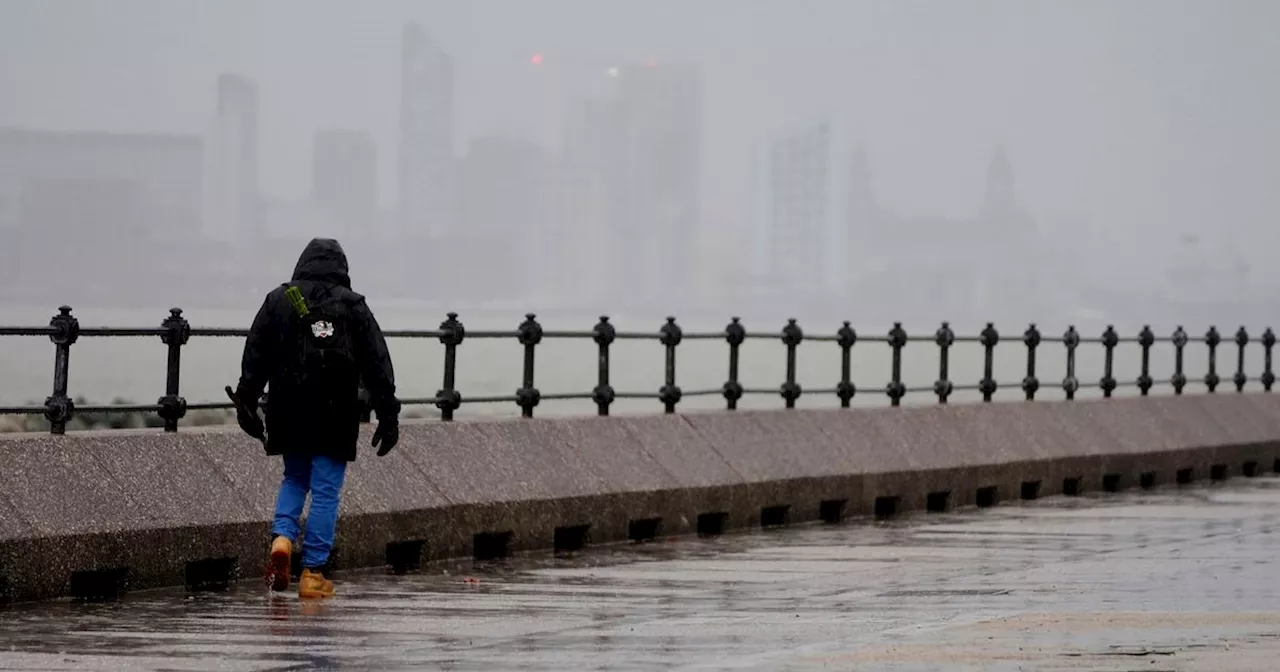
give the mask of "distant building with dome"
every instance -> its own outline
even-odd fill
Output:
[[[860,148],[853,150],[847,211],[850,287],[855,298],[869,301],[886,296],[898,297],[896,302],[935,316],[980,314],[996,320],[998,315],[1035,316],[1055,289],[1055,272],[1062,263],[1046,245],[1035,220],[1018,199],[1013,168],[1004,148],[996,148],[988,164],[985,190],[976,211],[970,217],[901,216],[887,210],[876,198],[866,151]]]
[[[1047,314],[1045,308],[1071,304],[1057,295],[1071,289],[1061,280],[1071,264],[1055,254],[1017,195],[1014,169],[1004,148],[995,148],[988,164],[985,189],[975,211],[967,217],[898,215],[883,205],[877,196],[867,148],[856,144],[848,153],[833,150],[842,144],[828,125],[822,122],[778,137],[764,152],[757,151],[752,188],[754,244],[745,292],[769,305],[812,305],[816,313],[833,304],[864,312],[868,320],[938,321],[944,319],[969,320],[977,314],[987,319],[1059,319],[1059,314]]]

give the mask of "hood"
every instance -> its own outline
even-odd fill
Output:
[[[333,239],[315,238],[305,248],[299,258],[292,277],[294,281],[306,280],[336,284],[350,289],[349,269],[346,255],[338,241]]]

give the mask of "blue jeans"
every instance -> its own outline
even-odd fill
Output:
[[[341,492],[348,463],[322,456],[285,454],[284,459],[284,474],[278,495],[272,533],[296,541],[300,532],[300,519],[309,491],[311,496],[311,502],[302,549],[302,563],[305,568],[314,569],[322,567],[327,563],[333,545]]]

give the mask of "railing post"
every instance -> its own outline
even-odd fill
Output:
[[[616,331],[607,316],[601,316],[599,321],[593,329],[593,339],[598,345],[598,383],[593,392],[593,399],[597,405],[598,415],[603,416],[609,416],[609,408],[615,397],[615,392],[610,383],[610,346],[616,337]]]
[[[857,338],[856,330],[852,329],[850,321],[844,321],[841,328],[837,332],[837,342],[841,350],[841,381],[837,384],[836,393],[841,402],[841,408],[848,408],[857,391],[856,386],[851,379],[851,349],[856,344]]]
[[[1062,385],[1067,401],[1074,400],[1075,394],[1079,388],[1079,383],[1076,373],[1076,350],[1080,341],[1078,333],[1074,326],[1070,326],[1064,334],[1063,341],[1067,352],[1066,373]]]
[[[1237,393],[1242,393],[1247,382],[1248,378],[1245,372],[1245,351],[1249,341],[1249,336],[1245,327],[1242,325],[1235,334],[1235,342],[1238,347],[1237,368],[1233,381],[1236,387]]]
[[[445,421],[452,421],[456,410],[460,407],[462,399],[460,392],[456,388],[456,371],[457,349],[465,338],[465,327],[457,318],[457,313],[450,312],[439,328],[440,333],[439,340],[445,347],[445,354],[442,389],[436,393],[436,405],[441,411],[441,418]]]
[[[1182,395],[1182,388],[1187,387],[1187,374],[1183,373],[1182,369],[1183,355],[1191,339],[1187,337],[1187,333],[1180,323],[1177,329],[1173,329],[1173,377],[1168,380],[1173,386],[1173,394]]]
[[[1021,384],[1027,401],[1033,401],[1041,383],[1036,376],[1036,351],[1042,340],[1042,336],[1035,323],[1031,323],[1024,333],[1023,341],[1027,349],[1027,363],[1026,376]]]
[[[534,414],[533,410],[538,404],[540,400],[540,391],[534,386],[535,364],[535,347],[542,340],[543,330],[533,313],[528,313],[524,322],[520,324],[517,330],[518,342],[524,346],[522,385],[516,392],[517,404],[521,409],[523,418],[532,418]]]
[[[745,328],[741,325],[739,317],[732,317],[730,322],[725,329],[725,337],[729,347],[729,364],[728,379],[722,388],[728,410],[732,411],[737,409],[737,405],[744,393],[743,387],[739,381],[739,347],[745,340],[746,335]]]
[[[954,389],[954,385],[949,379],[949,350],[955,342],[955,335],[948,322],[944,321],[935,334],[935,341],[939,348],[939,377],[934,386],[934,391],[938,398],[939,404],[948,404],[948,399]]]
[[[1154,381],[1150,374],[1150,351],[1155,341],[1155,336],[1149,325],[1145,325],[1139,335],[1139,344],[1142,350],[1141,357],[1141,372],[1137,382],[1141,396],[1148,396],[1150,389],[1154,386]]]
[[[68,395],[69,359],[70,346],[75,343],[78,338],[80,327],[77,319],[71,315],[72,308],[64,305],[59,308],[59,314],[50,319],[50,325],[55,331],[49,338],[55,345],[55,368],[52,395],[46,399],[44,415],[51,425],[51,434],[60,435],[65,433],[66,425],[74,413],[74,403]]]
[[[786,347],[786,379],[780,389],[780,393],[784,400],[786,409],[794,409],[796,401],[802,394],[802,388],[796,381],[796,349],[803,339],[803,331],[798,325],[796,319],[791,318],[783,329],[781,338]]]
[[[892,379],[885,390],[891,401],[891,405],[895,407],[900,406],[900,401],[905,395],[905,386],[902,381],[902,351],[908,340],[908,335],[902,327],[901,322],[895,322],[893,328],[888,335],[888,341],[892,351]]]
[[[187,401],[179,395],[181,349],[190,339],[190,324],[182,315],[182,310],[177,307],[170,309],[170,315],[161,323],[164,331],[161,335],[161,340],[168,348],[165,395],[159,398],[157,403],[160,407],[158,414],[164,421],[164,432],[177,432],[179,420],[184,417],[187,409]]]
[[[1221,341],[1221,337],[1215,326],[1211,326],[1205,336],[1205,342],[1208,347],[1208,372],[1205,377],[1204,382],[1210,394],[1216,393],[1216,389],[1220,382],[1220,378],[1217,372],[1217,348]]]
[[[660,328],[660,341],[666,348],[665,367],[665,383],[659,392],[660,400],[664,405],[665,412],[669,414],[674,413],[677,405],[682,395],[681,389],[676,385],[676,346],[682,341],[682,331],[677,324],[674,317],[668,317],[666,323]]]
[[[1262,343],[1264,347],[1264,371],[1261,379],[1265,392],[1270,392],[1275,381],[1275,376],[1273,372],[1272,359],[1272,351],[1276,341],[1276,337],[1272,329],[1269,326],[1265,331],[1262,337]]]
[[[1099,384],[1105,398],[1111,398],[1113,392],[1117,387],[1117,382],[1114,376],[1114,351],[1119,342],[1119,337],[1113,325],[1108,325],[1102,336],[1102,343],[1105,349],[1104,374]]]
[[[983,401],[989,403],[998,387],[994,377],[994,349],[999,341],[999,335],[992,322],[988,322],[980,335],[980,342],[984,349],[984,376],[980,384],[980,390],[983,396]]]

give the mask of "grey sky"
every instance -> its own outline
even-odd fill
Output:
[[[383,201],[393,198],[400,30],[406,18],[419,19],[452,54],[458,63],[459,129],[464,135],[514,130],[552,137],[552,122],[513,99],[512,91],[531,91],[529,55],[543,52],[546,67],[563,66],[562,91],[588,94],[611,63],[648,60],[697,62],[705,74],[704,211],[717,220],[744,221],[749,146],[789,126],[826,117],[868,145],[880,195],[898,210],[963,215],[975,208],[992,143],[1006,143],[1026,199],[1038,215],[1079,211],[1120,236],[1210,225],[1257,231],[1274,229],[1280,203],[1280,3],[1264,0],[984,1],[726,0],[352,1],[318,0],[0,0],[0,124],[28,127],[203,132],[211,120],[214,78],[222,70],[245,72],[262,87],[262,176],[267,194],[301,198],[307,190],[312,132],[319,127],[366,128],[378,136]]]

